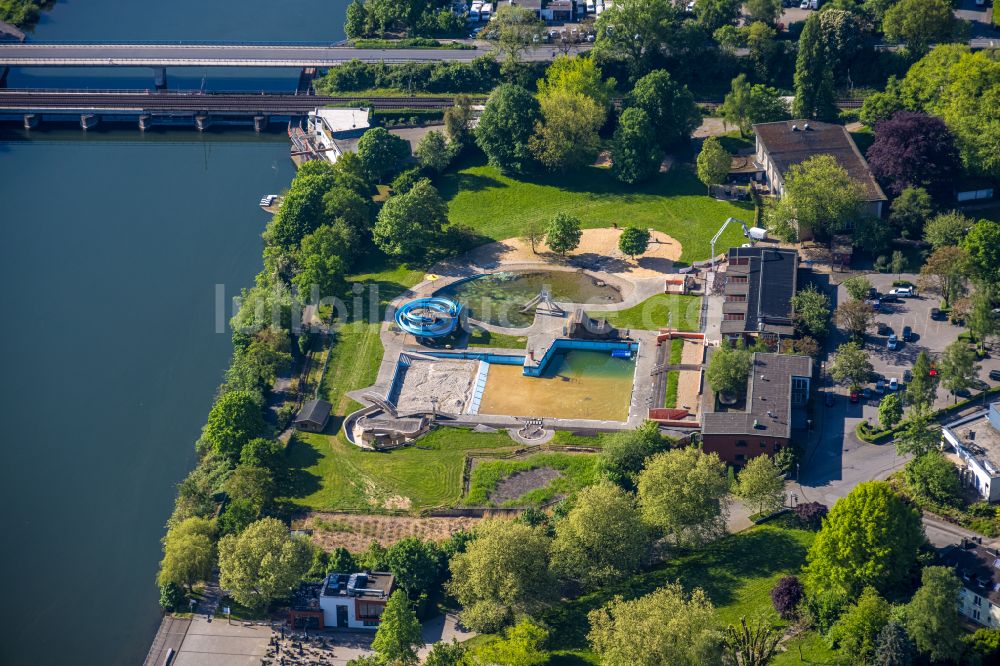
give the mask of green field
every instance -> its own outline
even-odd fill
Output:
[[[587,313],[594,318],[606,318],[609,323],[616,327],[643,330],[655,330],[662,327],[669,327],[684,331],[699,331],[701,308],[701,297],[676,294],[658,294],[630,308],[614,312],[597,312]]]
[[[496,333],[491,332],[481,329],[476,329],[470,333],[467,343],[467,347],[505,348],[503,349],[525,349],[527,345],[527,337]]]
[[[540,453],[521,460],[501,460],[481,462],[476,465],[471,475],[469,492],[463,503],[472,506],[492,505],[489,496],[503,480],[514,474],[534,469],[549,468],[559,471],[562,475],[547,485],[527,492],[515,500],[503,503],[504,506],[527,506],[544,504],[558,495],[568,494],[594,482],[595,472],[595,456],[587,454],[551,453]]]
[[[448,204],[450,223],[469,227],[487,240],[500,240],[521,235],[529,222],[546,223],[558,212],[566,212],[580,218],[583,228],[608,227],[614,223],[652,228],[670,235],[682,244],[681,262],[688,262],[708,259],[710,252],[709,241],[729,216],[752,222],[753,214],[751,204],[717,201],[706,196],[704,187],[689,168],[680,165],[642,185],[628,186],[618,182],[607,168],[590,167],[576,172],[513,178],[501,175],[496,168],[478,162],[462,166],[442,176],[438,187]],[[738,225],[731,225],[716,246],[717,253],[742,242],[742,233]]]
[[[629,600],[645,595],[670,582],[679,581],[686,590],[702,587],[715,605],[721,627],[736,622],[743,616],[752,617],[760,613],[770,614],[778,621],[771,604],[770,591],[780,577],[798,572],[805,562],[806,553],[814,537],[814,533],[773,523],[759,526],[723,539],[698,551],[669,560],[652,570],[609,585],[601,590],[555,606],[542,618],[551,629],[550,648],[578,654],[579,659],[590,658],[586,637],[588,629],[587,613],[605,604],[618,594]],[[803,653],[815,654],[816,645],[803,643]],[[794,661],[783,661],[779,663],[798,663],[797,650]]]
[[[664,400],[664,408],[675,408],[676,406],[679,383],[680,372],[676,370],[672,370],[667,373],[667,377]]]

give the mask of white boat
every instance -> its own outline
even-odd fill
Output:
[[[269,195],[265,195],[260,201],[260,206],[265,208],[271,206],[275,201],[278,197],[278,195],[271,194]]]
[[[493,7],[493,3],[485,3],[482,5],[481,14],[483,20],[488,20],[492,13]]]

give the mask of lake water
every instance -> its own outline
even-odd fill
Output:
[[[0,305],[4,314],[0,334],[0,435],[4,458],[0,468],[0,507],[4,536],[1,552],[0,664],[141,664],[160,617],[154,581],[164,523],[171,509],[176,486],[195,462],[193,446],[231,352],[228,334],[216,334],[215,284],[225,284],[229,296],[250,283],[261,264],[261,232],[268,217],[256,206],[260,196],[286,188],[294,173],[284,133],[256,136],[244,128],[206,135],[174,131],[141,135],[136,129],[104,130],[86,135],[75,129],[44,129],[28,135],[15,131],[0,135]],[[57,3],[31,37],[40,40],[214,40],[335,41],[341,38],[345,0],[316,4],[302,0],[233,2],[76,0]],[[21,70],[11,72],[11,87],[147,87],[153,79],[149,69],[112,72]],[[171,86],[216,89],[292,89],[296,72],[213,72],[207,71],[169,72]]]

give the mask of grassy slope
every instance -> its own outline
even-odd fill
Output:
[[[466,346],[473,347],[501,348],[508,349],[525,349],[527,345],[527,337],[504,334],[494,333],[480,329],[471,332]]]
[[[701,298],[697,296],[674,294],[658,294],[630,308],[615,312],[600,312],[588,313],[593,317],[605,317],[614,327],[647,330],[652,330],[669,325],[683,331],[695,331],[699,329],[701,306]]]
[[[703,186],[688,168],[678,166],[642,185],[626,186],[615,180],[608,169],[592,167],[576,172],[513,178],[501,175],[497,169],[481,163],[473,163],[448,173],[441,178],[439,190],[448,203],[450,223],[468,226],[488,239],[500,240],[521,235],[529,222],[547,223],[557,212],[566,212],[579,217],[584,228],[607,227],[614,223],[652,228],[667,233],[682,244],[681,262],[689,262],[706,259],[710,253],[709,241],[726,219],[731,216],[752,222],[752,207],[747,204],[717,201],[707,197]],[[719,253],[742,241],[742,233],[738,225],[731,225],[715,248]]]
[[[572,492],[594,482],[596,458],[592,455],[559,453],[541,453],[522,460],[501,460],[484,462],[477,464],[471,475],[469,492],[463,503],[472,506],[491,505],[488,496],[502,480],[518,472],[545,467],[560,471],[563,475],[546,486],[531,491],[514,501],[506,504],[514,506],[539,505],[552,499],[557,495]]]

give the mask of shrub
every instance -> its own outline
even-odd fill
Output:
[[[790,620],[795,618],[798,613],[798,607],[804,596],[804,587],[795,575],[782,577],[771,591],[771,597],[774,608],[783,619]]]
[[[808,529],[817,530],[821,528],[823,518],[827,515],[828,507],[822,503],[816,502],[805,502],[794,507],[793,511],[798,522],[804,527]]]
[[[180,586],[173,582],[168,582],[160,587],[159,605],[166,611],[176,611],[183,607],[186,598],[183,590]]]

